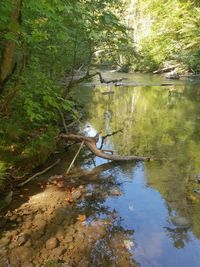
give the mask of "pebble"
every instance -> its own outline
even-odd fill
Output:
[[[11,216],[10,216],[9,220],[10,218],[10,221],[15,221],[17,219],[17,215],[15,214]]]
[[[8,245],[10,243],[11,237],[5,237],[1,239],[0,242],[0,247],[4,247]]]
[[[17,217],[16,221],[19,223],[22,222],[22,218],[21,217]]]
[[[46,225],[46,221],[42,219],[38,219],[33,222],[35,227],[38,229],[43,229]]]
[[[19,246],[21,247],[17,247],[12,250],[10,256],[10,265],[13,266],[17,266],[31,260],[33,255],[33,250],[30,248],[25,247],[23,246]]]
[[[71,243],[68,248],[69,250],[73,250],[74,249],[74,245]]]
[[[68,243],[72,242],[73,241],[73,237],[71,235],[67,235],[65,238],[65,242]]]
[[[63,240],[65,236],[65,232],[63,227],[60,226],[57,230],[56,235],[56,236],[59,240]]]
[[[122,194],[122,192],[117,188],[115,188],[111,190],[111,194],[114,196],[121,196]]]
[[[29,235],[27,233],[23,233],[19,235],[17,241],[19,245],[20,246],[27,242],[29,238]]]
[[[57,247],[58,245],[58,239],[56,238],[50,238],[50,239],[46,241],[46,248],[48,249],[52,249]]]
[[[178,216],[174,217],[173,218],[172,216],[171,221],[175,226],[182,227],[189,227],[191,225],[191,221],[188,219],[184,217]]]
[[[56,256],[54,257],[58,258],[67,250],[63,247],[58,247],[56,248],[55,248],[51,251],[51,255]]]

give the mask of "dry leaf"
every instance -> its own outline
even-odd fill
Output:
[[[78,221],[82,222],[86,220],[86,215],[83,215],[79,214],[77,218]]]

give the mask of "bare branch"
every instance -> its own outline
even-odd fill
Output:
[[[60,159],[59,159],[51,165],[49,166],[45,169],[35,174],[23,182],[19,184],[18,183],[18,187],[22,187],[26,184],[30,182],[30,181],[36,177],[41,175],[45,173],[49,170],[53,168],[55,166],[60,162]]]
[[[114,161],[142,161],[151,159],[148,157],[130,156],[126,156],[112,155],[108,154],[101,150],[96,147],[97,139],[98,138],[92,137],[87,137],[79,135],[70,134],[66,135],[67,134],[61,134],[60,137],[67,140],[72,141],[80,142],[84,141],[84,142],[88,149],[98,157]]]

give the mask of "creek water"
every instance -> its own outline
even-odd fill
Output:
[[[97,80],[77,87],[72,93],[77,102],[83,106],[87,120],[81,126],[81,132],[92,137],[97,131],[105,135],[123,129],[119,133],[106,139],[104,145],[104,149],[111,149],[121,155],[128,155],[151,156],[150,162],[125,163],[112,163],[89,154],[85,149],[76,163],[65,189],[60,190],[53,182],[52,175],[62,174],[69,164],[70,158],[66,164],[66,158],[69,152],[63,153],[61,163],[52,171],[27,186],[19,193],[14,195],[14,199],[9,210],[2,215],[0,249],[4,261],[0,261],[0,266],[5,266],[5,262],[11,266],[40,266],[119,267],[123,266],[160,267],[200,267],[200,197],[197,191],[200,187],[196,179],[200,171],[200,84],[196,80],[174,81],[165,80],[162,76],[143,74],[123,74],[107,72],[102,72],[105,79],[126,78],[123,85],[117,86],[99,84]],[[78,148],[70,152],[72,157]],[[45,263],[48,259],[55,261]]]
[[[105,200],[104,205],[115,210],[121,219],[120,224],[123,228],[134,231],[132,252],[136,261],[143,267],[200,266],[200,198],[193,190],[200,188],[196,180],[196,176],[200,171],[200,84],[194,80],[180,81],[169,81],[160,76],[136,74],[124,74],[120,76],[126,78],[125,83],[134,82],[138,86],[121,86],[117,87],[96,85],[92,90],[86,86],[77,89],[76,93],[81,97],[81,101],[85,106],[89,122],[96,131],[102,131],[104,135],[121,129],[124,131],[108,139],[104,147],[115,150],[118,154],[148,156],[156,159],[149,162],[135,164],[130,163],[117,166],[109,171],[121,185],[123,196],[111,197]],[[120,78],[118,74],[103,73],[106,78]],[[95,159],[97,164],[101,164],[103,160]],[[159,86],[160,83],[174,85]]]

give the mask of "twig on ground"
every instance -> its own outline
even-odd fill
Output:
[[[18,187],[22,187],[26,184],[30,182],[30,181],[36,177],[41,175],[45,173],[49,170],[53,168],[55,166],[60,162],[60,159],[59,159],[51,165],[49,166],[45,169],[35,174],[23,182],[19,184],[18,183]]]

